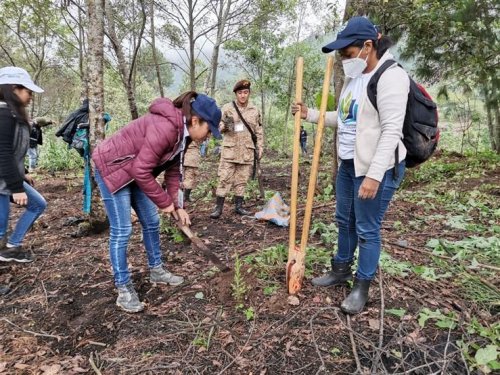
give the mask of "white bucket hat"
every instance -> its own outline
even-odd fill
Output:
[[[20,85],[34,92],[39,93],[45,92],[44,90],[38,86],[34,84],[28,72],[22,68],[9,66],[0,69],[0,84],[7,84]]]

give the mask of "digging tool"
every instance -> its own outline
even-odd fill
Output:
[[[289,240],[288,263],[287,261],[286,274],[287,286],[289,289],[290,272],[291,268],[296,262],[297,255],[300,251],[300,247],[296,243],[296,232],[297,210],[298,179],[299,169],[299,155],[300,139],[301,111],[297,111],[294,116],[294,132],[293,145],[292,168],[291,190],[290,207]],[[296,81],[295,85],[296,89],[295,96],[295,102],[297,103],[302,101],[303,64],[303,57],[298,57],[296,64]]]
[[[310,226],[311,216],[318,170],[328,97],[330,84],[333,68],[333,56],[328,56],[323,85],[319,119],[318,123],[310,177],[309,182],[300,247],[295,244],[295,240],[298,181],[299,142],[300,132],[300,110],[295,115],[295,126],[292,170],[291,205],[289,255],[287,266],[287,286],[290,294],[295,294],[301,289],[305,268],[305,258]],[[296,98],[296,102],[301,102],[302,90],[302,84],[303,65],[302,61],[299,72],[299,61],[297,61]]]
[[[222,262],[205,244],[205,243],[192,232],[189,226],[181,224],[182,223],[173,216],[175,222],[178,227],[190,240],[194,248],[200,251],[203,256],[214,264],[220,271],[224,272],[229,270],[230,268],[224,264]]]

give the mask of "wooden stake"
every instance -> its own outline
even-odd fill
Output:
[[[322,97],[320,108],[320,114],[318,123],[310,177],[301,239],[300,247],[294,245],[294,250],[291,257],[289,253],[289,261],[287,267],[287,276],[288,290],[290,294],[295,294],[301,289],[305,268],[305,258],[310,226],[311,216],[314,199],[314,195],[318,171],[322,140],[330,85],[333,68],[333,56],[328,56],[324,80],[323,84]],[[295,146],[298,141],[297,134],[295,134],[294,145],[294,155],[299,152],[298,147],[295,151]],[[293,194],[293,182],[292,185],[292,194],[291,201],[297,200],[297,190]],[[290,225],[290,231],[296,231]],[[297,174],[298,172],[298,161],[297,163]],[[293,178],[293,170],[292,172],[292,180]]]
[[[300,141],[301,112],[300,110],[294,114],[294,127],[293,150],[292,167],[290,212],[289,235],[289,242],[288,261],[286,269],[286,274],[287,286],[289,281],[289,272],[294,263],[296,262],[295,255],[298,249],[296,249],[296,232],[297,210],[298,181],[299,167]],[[302,102],[303,70],[303,58],[298,56],[296,64],[296,79],[295,88],[296,86],[295,99],[296,103]]]

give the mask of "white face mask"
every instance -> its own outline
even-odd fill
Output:
[[[368,56],[363,60],[362,58],[358,58],[361,53],[362,49],[361,49],[357,56],[358,57],[348,59],[342,61],[344,73],[347,77],[354,78],[355,78],[362,74],[362,72],[366,69]]]

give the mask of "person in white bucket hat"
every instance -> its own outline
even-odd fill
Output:
[[[13,85],[22,86],[27,89],[33,92],[39,93],[43,93],[45,91],[35,84],[26,70],[18,67],[9,66],[0,69],[0,85],[9,84]]]
[[[9,262],[13,261],[24,263],[31,262],[33,259],[30,253],[23,250],[21,244],[26,234],[36,220],[45,210],[47,203],[40,193],[33,186],[33,181],[26,173],[24,161],[29,145],[30,127],[26,110],[32,99],[33,92],[40,93],[44,90],[35,84],[26,70],[16,67],[5,67],[0,69],[0,261]],[[7,239],[7,233],[10,209],[10,202],[26,207],[25,211],[20,217],[13,231]]]

